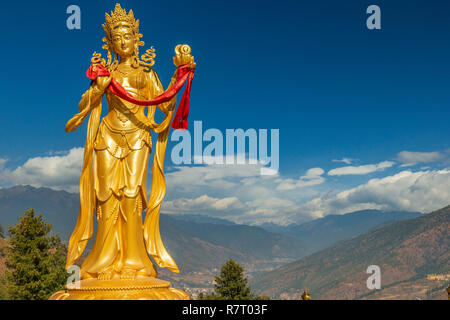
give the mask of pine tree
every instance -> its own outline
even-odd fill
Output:
[[[201,292],[198,296],[197,300],[270,300],[269,296],[258,296],[252,293],[246,277],[244,277],[244,267],[230,258],[222,267],[219,275],[215,277],[214,293],[206,293]]]
[[[6,263],[7,267],[5,288],[8,299],[17,300],[29,300],[48,299],[55,292],[63,288],[67,278],[67,274],[65,270],[65,256],[66,248],[61,242],[58,236],[52,236],[49,234],[51,230],[51,225],[45,222],[41,214],[36,216],[33,209],[25,211],[25,215],[19,218],[19,223],[9,229],[10,236],[8,249],[6,251]]]
[[[244,275],[244,268],[240,264],[236,262],[232,259],[228,259],[221,269],[220,275],[216,276],[215,279],[216,284],[214,286],[215,290],[215,294],[219,299],[232,300],[248,300],[256,298],[251,294],[251,290],[248,284],[248,279]]]
[[[0,238],[4,238],[5,237],[3,229],[1,225],[0,226]]]

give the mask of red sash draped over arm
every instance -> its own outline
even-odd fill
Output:
[[[177,76],[175,84],[169,89],[160,95],[150,100],[139,100],[135,98],[129,93],[113,78],[108,86],[108,90],[117,96],[133,104],[144,106],[156,105],[170,101],[181,89],[187,80],[186,88],[182,97],[171,128],[184,130],[188,128],[188,123],[187,119],[189,112],[189,104],[191,85],[195,71],[187,65],[183,65],[177,68]],[[92,64],[86,73],[88,78],[94,81],[100,76],[109,76],[110,72],[101,64]]]

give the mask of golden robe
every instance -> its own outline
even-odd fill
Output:
[[[148,115],[145,115],[145,107],[130,103],[107,91],[108,113],[102,120],[97,131],[95,127],[101,113],[101,95],[92,86],[83,96],[79,106],[80,112],[91,107],[92,113],[89,121],[88,134],[86,142],[84,163],[80,186],[81,207],[76,227],[69,244],[68,266],[78,258],[84,250],[88,239],[92,237],[93,229],[89,214],[94,210],[97,218],[97,232],[93,248],[82,265],[81,270],[82,278],[97,277],[105,272],[120,274],[128,272],[146,276],[157,276],[149,254],[153,256],[158,265],[177,272],[178,268],[163,246],[159,233],[159,208],[165,193],[165,184],[163,172],[164,154],[173,113],[175,99],[158,107],[165,113],[165,119],[159,124],[154,123],[155,106],[149,108]],[[165,92],[154,69],[146,70],[142,66],[125,74],[116,70],[110,74],[131,94],[137,99],[144,100],[152,99]],[[147,172],[149,155],[152,151],[152,141],[150,132],[144,128],[144,124],[149,121],[154,124],[153,130],[159,133],[157,147],[153,162],[152,191],[148,205],[146,198]],[[142,223],[142,211],[147,208],[145,224]],[[88,186],[91,174],[93,176],[94,188]],[[95,154],[94,159],[89,156],[92,148]]]

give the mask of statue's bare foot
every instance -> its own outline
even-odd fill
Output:
[[[136,276],[137,271],[133,269],[125,268],[121,273],[121,279],[124,280],[133,280],[137,277]]]
[[[140,269],[142,270],[137,271],[136,275],[139,277],[157,277],[157,274],[156,269],[152,268],[151,269],[147,268]]]
[[[113,271],[112,269],[108,269],[104,271],[99,273],[97,278],[99,279],[97,280],[111,280],[113,275]]]

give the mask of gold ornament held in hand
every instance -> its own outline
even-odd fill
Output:
[[[189,45],[185,44],[181,45],[177,45],[175,48],[175,54],[176,54],[173,58],[174,65],[178,67],[182,65],[189,64],[191,68],[195,68],[196,64],[194,61],[194,56],[191,56],[191,49]]]

